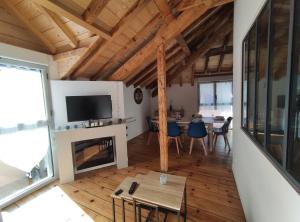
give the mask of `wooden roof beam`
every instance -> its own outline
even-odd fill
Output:
[[[178,43],[187,56],[189,56],[191,53],[191,51],[186,42],[183,36],[181,35],[179,35],[176,39]]]
[[[84,20],[85,21],[90,24],[94,23],[97,19],[97,18],[101,12],[105,7],[109,0],[92,0],[86,9],[83,13],[82,16]]]
[[[80,15],[76,15],[76,13],[72,12],[64,6],[61,4],[57,2],[54,3],[52,0],[33,0],[33,1],[47,9],[59,15],[69,19],[74,22],[93,33],[100,36],[105,39],[108,40],[112,38],[111,34],[107,33],[106,31],[102,30],[98,27],[92,25],[83,20],[81,16]]]
[[[36,4],[43,13],[49,18],[53,25],[55,27],[63,34],[64,38],[68,41],[69,45],[73,48],[76,48],[78,44],[78,42],[77,40],[70,29],[66,26],[65,25],[62,21],[56,14],[49,10],[39,6],[40,5]]]
[[[224,54],[232,54],[233,52],[233,46],[221,46],[223,47],[213,48],[211,49],[204,55],[208,57],[212,56],[216,56]]]
[[[165,23],[169,24],[173,19],[173,15],[169,6],[166,0],[154,0],[155,3],[161,14],[162,15],[165,22]]]
[[[30,21],[20,12],[17,9],[12,3],[10,0],[3,0],[3,1],[9,10],[27,27],[36,37],[40,39],[43,44],[47,47],[52,54],[55,54],[56,50],[56,49],[52,43],[37,29],[36,29]]]
[[[195,7],[201,6],[212,7],[212,5],[217,6],[232,2],[233,1],[227,0],[218,1],[214,0],[183,0],[176,9],[178,12],[183,11],[194,8]]]
[[[218,66],[217,70],[220,72],[224,59],[225,55],[224,53],[220,55]],[[223,46],[224,44],[224,48],[228,43],[231,35],[229,33],[224,39]]]
[[[150,59],[151,55],[152,55],[159,45],[162,38],[167,43],[172,39],[176,37],[208,10],[210,8],[201,6],[202,7],[196,7],[190,10],[185,11],[175,19],[167,25],[163,25],[158,32],[152,41],[151,41],[145,46],[137,53],[118,69],[114,74],[107,79],[111,80],[124,80],[134,72],[145,60]],[[216,4],[220,4],[221,0],[218,0]]]
[[[224,19],[216,25],[209,35],[205,35],[207,36],[205,40],[205,41],[200,42],[202,43],[197,47],[197,50],[192,53],[186,60],[185,59],[186,63],[185,65],[181,65],[172,76],[168,77],[167,82],[167,84],[170,84],[170,82],[178,77],[186,68],[191,66],[201,55],[204,55],[209,48],[210,45],[221,38],[223,38],[227,35],[232,32],[233,27],[232,22],[232,17],[231,15],[228,19]],[[219,32],[219,29],[222,27],[223,32]],[[152,94],[154,93],[155,89]]]
[[[73,72],[73,77],[77,77],[83,75],[89,67],[89,66],[93,64],[93,63],[103,51],[107,49],[114,40],[114,38],[121,34],[134,19],[136,18],[137,14],[151,2],[150,0],[145,0],[143,3],[133,6],[134,10],[129,14],[126,14],[124,18],[122,18],[116,26],[119,28],[114,28],[114,30],[113,35],[111,39],[100,46],[99,47],[96,51],[87,58],[83,64],[79,67],[78,68],[74,74]],[[101,76],[101,72],[103,68],[106,64],[101,67],[100,67],[96,73],[96,74],[90,78],[94,80],[97,79]],[[150,31],[152,30],[148,30],[146,31]],[[152,22],[151,25],[153,25],[153,24]],[[158,25],[156,24],[154,24],[154,25]],[[157,21],[156,19],[155,22]]]

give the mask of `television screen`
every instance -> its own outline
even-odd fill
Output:
[[[92,119],[105,119],[112,118],[112,107],[111,96],[109,95],[99,95],[97,96],[66,96],[67,115],[68,121],[69,122],[80,121],[84,121]]]

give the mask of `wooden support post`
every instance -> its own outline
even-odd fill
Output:
[[[160,146],[160,161],[161,171],[166,172],[168,171],[168,149],[167,128],[167,111],[166,90],[166,64],[165,47],[165,43],[162,39],[162,41],[158,48],[157,53],[157,70],[158,92],[158,100],[159,120],[159,124]]]

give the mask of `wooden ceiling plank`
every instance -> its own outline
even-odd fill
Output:
[[[117,28],[115,32],[113,32],[113,36],[112,39],[111,39],[105,43],[81,65],[74,75],[76,78],[76,76],[80,76],[84,73],[86,72],[86,71],[89,67],[97,58],[99,56],[100,56],[103,51],[108,49],[110,46],[111,42],[113,42],[118,35],[122,34],[122,33],[124,30],[131,22],[133,20],[136,18],[136,14],[140,12],[141,9],[147,6],[150,2],[150,0],[147,0],[140,4],[134,9],[132,13],[128,14],[126,14],[124,18],[120,20],[119,24],[120,23],[124,24],[121,27]],[[100,71],[98,70],[94,76],[92,78],[94,79]],[[102,67],[99,69],[102,69],[103,65]]]
[[[82,55],[72,67],[62,76],[62,79],[66,79],[69,78],[76,68],[77,67],[92,53],[93,53],[96,48],[101,44],[102,39],[98,36],[97,36],[98,38],[94,40],[94,42],[88,46]]]
[[[52,43],[38,30],[34,27],[30,21],[20,12],[15,7],[10,0],[3,0],[3,1],[8,8],[22,23],[36,36],[42,41],[52,54],[55,54],[56,50],[56,49]]]
[[[64,7],[63,5],[59,5],[58,3],[55,3],[50,0],[32,0],[35,2],[40,5],[57,14],[69,19],[70,20],[74,22],[93,33],[100,36],[105,39],[109,41],[112,37],[110,34],[105,31],[99,29],[99,28],[92,25],[88,23],[81,18],[81,16],[76,15],[69,10]]]
[[[82,16],[85,21],[90,24],[94,23],[97,19],[97,18],[108,2],[110,0],[92,0],[85,11],[83,12]]]
[[[78,42],[71,30],[66,26],[64,24],[62,21],[56,14],[49,10],[39,6],[40,5],[36,4],[45,15],[48,16],[48,17],[54,26],[55,27],[63,34],[65,38],[68,42],[69,44],[72,48],[76,48],[78,44]]]
[[[56,61],[62,60],[70,57],[77,56],[78,56],[84,53],[88,48],[89,47],[83,47],[75,49],[65,52],[59,53],[53,56],[53,60]]]
[[[154,39],[151,41],[117,70],[113,75],[109,77],[109,80],[123,80],[133,73],[138,67],[142,65],[142,63],[150,57],[156,49],[163,38],[167,42],[176,37],[208,10],[208,7],[196,7],[192,9],[185,11],[176,19],[175,19],[170,23],[161,27]],[[219,3],[219,1],[216,2]]]

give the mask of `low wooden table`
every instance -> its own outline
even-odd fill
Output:
[[[161,173],[151,171],[146,175],[138,178],[141,182],[138,188],[132,196],[133,198],[133,204],[134,206],[138,203],[154,205],[158,208],[162,208],[173,212],[177,212],[178,220],[180,222],[181,216],[180,212],[182,203],[184,200],[184,221],[186,221],[187,215],[187,205],[186,182],[186,177],[178,176],[167,174],[167,184],[163,185],[160,184],[160,177]]]
[[[184,200],[184,222],[187,218],[187,205],[186,182],[186,177],[178,176],[167,174],[167,184],[163,185],[160,184],[160,177],[161,173],[152,171],[151,171],[146,175],[140,175],[140,174],[135,177],[126,177],[113,193],[111,196],[113,199],[113,221],[115,221],[115,204],[114,199],[116,198],[122,200],[122,213],[123,221],[125,221],[125,211],[124,202],[126,201],[133,202],[133,205],[135,222],[137,221],[137,217],[136,206],[139,206],[139,210],[138,214],[139,222],[141,217],[140,206],[148,206],[154,209],[156,209],[157,221],[159,221],[158,213],[159,209],[164,209],[169,211],[176,212],[178,217],[178,221],[182,220],[180,212],[182,203]],[[132,182],[136,181],[139,185],[133,195],[129,195],[128,192]],[[123,189],[123,193],[118,196],[114,195],[115,191],[120,190],[118,189]]]

